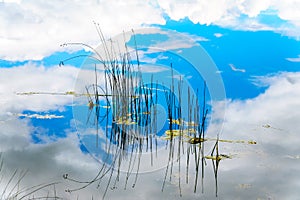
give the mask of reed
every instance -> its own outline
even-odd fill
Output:
[[[196,92],[191,87],[184,85],[181,79],[176,83],[174,74],[173,63],[170,64],[170,73],[172,81],[168,87],[159,88],[159,84],[166,85],[155,80],[152,74],[150,84],[144,83],[135,36],[132,30],[135,46],[134,53],[129,52],[128,47],[124,43],[126,51],[122,53],[115,48],[112,40],[105,40],[99,25],[95,24],[100,39],[103,45],[103,55],[88,45],[80,43],[69,43],[63,45],[82,45],[91,49],[94,54],[85,56],[94,60],[94,83],[85,86],[86,94],[71,93],[75,96],[87,96],[89,114],[87,118],[87,123],[91,121],[90,116],[94,114],[92,123],[96,131],[96,147],[98,147],[99,127],[104,128],[105,145],[107,154],[99,168],[99,172],[92,180],[84,181],[77,180],[65,174],[64,179],[80,184],[79,188],[67,189],[68,193],[78,191],[96,183],[98,188],[104,188],[103,199],[105,198],[109,188],[115,189],[123,174],[125,179],[124,189],[128,188],[129,178],[133,178],[132,188],[136,186],[140,174],[141,160],[144,153],[150,153],[149,163],[152,167],[158,155],[158,140],[162,140],[157,135],[159,131],[157,126],[158,120],[158,91],[163,90],[167,114],[168,127],[165,131],[165,147],[167,151],[166,164],[161,190],[164,191],[167,181],[172,182],[172,175],[176,169],[178,173],[178,186],[179,196],[182,196],[182,169],[185,169],[185,184],[193,184],[193,190],[196,194],[201,178],[201,192],[204,193],[204,171],[206,167],[206,160],[212,160],[215,180],[216,196],[218,192],[218,172],[220,161],[224,158],[231,158],[223,154],[219,154],[218,142],[241,143],[248,143],[244,141],[220,140],[218,134],[216,139],[206,137],[207,121],[209,110],[206,104],[207,94],[207,88],[205,80],[202,88],[198,88]],[[205,142],[216,141],[210,156],[205,154]],[[97,72],[104,68],[105,85],[99,85]],[[110,108],[101,109],[100,97],[104,98]],[[78,58],[78,56],[61,61],[62,65],[69,60]],[[189,173],[194,174],[194,180],[190,182]],[[186,87],[187,95],[183,95],[183,87]],[[113,160],[107,165],[106,161],[111,158]],[[189,104],[183,107],[183,102]],[[101,125],[105,120],[105,126]],[[187,160],[182,162],[183,158]],[[186,113],[183,109],[187,109]]]
[[[19,200],[26,199],[30,200],[41,199],[48,199],[46,200],[55,199],[63,199],[57,195],[56,185],[60,184],[58,182],[46,183],[29,186],[24,187],[22,182],[25,181],[26,176],[28,172],[28,170],[25,171],[21,170],[21,171],[17,169],[13,171],[13,173],[7,176],[6,175],[5,165],[3,155],[4,154],[0,153],[0,176],[1,174],[0,183],[1,187],[0,188],[0,199],[3,200]],[[43,192],[46,188],[50,192],[52,189],[51,195],[49,192],[44,196]],[[5,181],[4,177],[9,177],[9,179]]]

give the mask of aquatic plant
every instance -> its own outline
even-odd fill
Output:
[[[94,53],[90,55],[85,56],[91,58],[95,61],[94,68],[94,83],[85,86],[86,93],[88,98],[88,106],[89,112],[86,123],[91,122],[95,125],[96,133],[96,146],[98,146],[98,133],[99,125],[106,120],[105,127],[104,127],[107,139],[105,145],[108,153],[102,164],[98,173],[93,180],[83,182],[72,178],[65,174],[64,178],[68,180],[83,185],[74,189],[68,189],[67,192],[74,192],[85,188],[93,183],[98,182],[98,187],[105,176],[109,176],[103,196],[103,199],[112,181],[113,173],[116,177],[112,187],[113,189],[120,178],[121,166],[126,158],[129,158],[127,169],[125,173],[125,184],[124,188],[126,189],[129,177],[134,173],[135,175],[132,187],[136,184],[139,172],[141,156],[145,152],[150,151],[151,157],[151,166],[153,163],[153,149],[155,149],[157,154],[157,133],[157,111],[155,106],[157,102],[159,86],[158,82],[151,77],[151,83],[146,87],[141,72],[138,52],[137,47],[134,51],[135,57],[135,61],[133,61],[125,43],[126,50],[124,54],[117,53],[110,43],[113,41],[106,41],[98,25],[96,25],[104,50],[105,57],[88,45],[77,43],[69,43],[63,45],[83,45],[90,48]],[[198,92],[196,96],[192,94],[190,88],[188,88],[188,117],[187,121],[183,121],[182,102],[182,92],[183,84],[181,80],[175,86],[174,79],[173,68],[171,62],[170,69],[172,80],[171,85],[162,88],[164,93],[169,124],[165,134],[166,147],[169,151],[168,156],[165,174],[162,187],[163,192],[168,173],[171,181],[174,162],[178,162],[179,166],[178,170],[179,176],[179,191],[181,196],[181,156],[187,154],[186,169],[186,177],[188,177],[189,171],[190,156],[194,155],[195,169],[194,193],[196,191],[198,180],[198,173],[201,168],[202,174],[202,183],[204,178],[204,164],[205,160],[204,151],[205,122],[207,117],[208,110],[205,106],[206,85],[204,81],[203,92],[203,103],[200,107]],[[105,82],[104,86],[98,85],[98,71],[102,67],[104,71]],[[99,96],[104,96],[108,108],[103,111],[106,113],[101,115]],[[110,157],[107,155],[113,155],[113,159],[108,166],[106,160]],[[60,63],[64,63],[69,60],[77,58],[77,56],[65,60]],[[91,113],[93,113],[93,120],[91,120]],[[188,178],[186,178],[186,183],[189,183]]]
[[[58,182],[47,183],[37,184],[30,187],[24,187],[22,183],[22,181],[26,178],[27,170],[21,170],[16,169],[9,175],[5,174],[7,173],[5,167],[4,159],[2,153],[0,153],[0,176],[1,174],[0,183],[0,199],[3,200],[19,200],[26,199],[30,200],[41,199],[48,199],[46,200],[55,199],[63,199],[57,195],[56,186]],[[43,190],[46,189],[49,191],[45,196],[44,191],[41,195],[39,192]],[[5,177],[9,177],[6,181]]]
[[[66,43],[61,46],[78,45],[91,49],[91,54],[81,55],[65,59],[58,64],[62,67],[70,60],[86,56],[86,65],[82,70],[89,76],[77,78],[87,78],[76,86],[75,90],[58,93],[34,92],[16,93],[20,95],[70,95],[74,97],[73,111],[76,119],[76,114],[81,117],[78,123],[79,137],[84,145],[85,134],[80,137],[81,132],[86,128],[90,132],[89,136],[93,136],[94,152],[90,152],[99,162],[99,172],[90,180],[78,180],[70,174],[64,174],[63,179],[76,183],[76,187],[66,189],[66,193],[80,191],[92,185],[104,190],[102,198],[105,198],[109,188],[116,189],[120,180],[124,178],[124,189],[128,188],[129,179],[133,178],[131,188],[136,186],[138,178],[141,172],[141,163],[146,153],[150,153],[149,160],[149,165],[153,166],[158,156],[158,147],[165,146],[164,156],[165,164],[165,171],[161,188],[163,193],[167,181],[172,182],[172,174],[178,174],[178,187],[179,195],[182,196],[183,177],[185,176],[185,184],[192,185],[193,191],[197,193],[200,183],[202,194],[204,190],[204,172],[208,160],[212,161],[215,182],[216,196],[218,195],[218,171],[222,160],[231,158],[231,155],[219,153],[219,142],[256,144],[256,141],[230,140],[220,139],[219,134],[214,138],[208,138],[206,132],[210,109],[206,102],[209,94],[205,80],[199,82],[196,90],[188,84],[184,83],[181,76],[175,81],[175,63],[170,62],[168,71],[171,81],[167,83],[157,79],[153,73],[146,81],[142,73],[139,52],[134,32],[132,32],[135,49],[130,49],[124,39],[124,43],[115,45],[115,41],[105,39],[98,24],[95,24],[102,45],[100,49],[96,49],[87,44],[79,43]],[[163,105],[167,119],[162,128],[158,128],[160,114],[158,108],[159,104]],[[206,142],[215,142],[210,154],[206,155],[205,147]],[[121,46],[125,51],[116,48]]]

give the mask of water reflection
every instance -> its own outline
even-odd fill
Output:
[[[193,193],[204,192],[205,178],[205,171],[207,167],[207,162],[211,159],[215,183],[215,195],[218,196],[218,173],[221,161],[225,159],[230,159],[231,155],[220,153],[219,143],[237,143],[256,144],[256,141],[232,140],[219,139],[219,131],[215,135],[206,136],[207,128],[212,116],[211,109],[211,104],[207,103],[213,99],[205,78],[200,76],[186,76],[180,72],[181,68],[188,72],[187,68],[194,68],[191,64],[183,58],[167,51],[163,52],[164,56],[169,58],[169,65],[158,64],[153,72],[153,66],[149,67],[141,58],[141,55],[150,57],[157,54],[157,50],[153,52],[148,49],[129,48],[125,42],[125,52],[118,50],[112,40],[107,41],[101,36],[103,48],[99,50],[84,44],[64,44],[68,45],[83,45],[89,47],[93,51],[93,55],[81,55],[87,58],[77,79],[74,91],[69,91],[60,93],[30,92],[17,94],[20,95],[63,95],[73,96],[73,113],[79,137],[87,152],[99,162],[99,171],[91,180],[78,179],[71,174],[63,174],[64,179],[75,184],[75,187],[65,190],[71,193],[84,190],[95,184],[103,193],[104,199],[108,191],[118,189],[122,180],[122,188],[135,188],[138,183],[138,179],[142,173],[164,169],[164,175],[161,179],[161,191],[164,192],[167,184],[176,182],[178,187],[178,193],[181,197],[183,185],[193,188]],[[62,65],[79,56],[77,56],[61,61]]]
[[[83,73],[79,75],[74,95],[76,104],[85,104],[88,111],[85,118],[84,113],[84,106],[75,106],[73,110],[80,138],[86,148],[101,165],[98,173],[91,181],[83,181],[77,180],[68,174],[63,175],[65,179],[79,184],[79,187],[66,190],[70,192],[79,191],[93,184],[105,188],[103,195],[104,199],[109,188],[116,189],[121,178],[125,178],[124,189],[128,187],[129,179],[133,178],[132,189],[136,186],[139,174],[164,168],[165,174],[162,183],[161,191],[164,191],[167,180],[171,182],[174,172],[178,177],[178,187],[179,195],[182,196],[182,183],[184,179],[186,184],[191,184],[196,194],[200,185],[204,193],[204,171],[208,160],[212,161],[215,182],[216,196],[218,195],[218,172],[221,160],[231,158],[231,156],[219,153],[219,142],[240,143],[248,143],[244,141],[219,140],[219,133],[216,138],[206,138],[207,123],[211,109],[207,102],[211,98],[206,86],[206,82],[202,77],[198,80],[196,88],[191,86],[191,82],[175,71],[173,66],[177,64],[173,58],[168,68],[154,74],[142,73],[142,63],[139,57],[140,50],[136,48],[130,51],[126,44],[124,54],[116,49],[112,40],[107,41],[101,36],[103,47],[100,51],[92,49],[93,55],[87,55],[87,60],[82,69]],[[205,144],[209,141],[216,141],[209,156],[205,154]],[[74,58],[69,58],[61,63],[63,63]],[[254,141],[247,144],[255,144]],[[181,177],[184,173],[185,178]],[[98,83],[101,78],[102,82]]]

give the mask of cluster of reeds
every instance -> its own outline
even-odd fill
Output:
[[[94,83],[85,86],[86,94],[88,98],[88,108],[91,112],[87,118],[87,122],[92,122],[95,126],[96,132],[96,146],[98,147],[99,134],[98,130],[100,125],[104,124],[106,142],[105,146],[108,153],[102,164],[98,173],[93,180],[85,181],[75,180],[66,173],[63,177],[68,180],[82,185],[78,188],[66,190],[69,192],[77,191],[85,188],[92,184],[97,183],[98,187],[102,186],[104,180],[108,180],[104,185],[105,189],[103,199],[107,192],[108,188],[115,188],[121,176],[122,166],[126,165],[125,176],[125,190],[127,186],[129,177],[133,174],[135,174],[132,188],[136,185],[139,172],[141,158],[144,152],[150,152],[151,156],[151,165],[154,161],[153,156],[155,150],[157,155],[157,140],[162,138],[157,138],[157,111],[155,106],[158,102],[158,87],[159,83],[151,77],[151,83],[146,86],[143,81],[143,77],[140,68],[138,49],[136,48],[133,55],[128,50],[125,43],[126,53],[121,53],[113,48],[112,41],[107,42],[104,37],[98,25],[96,25],[98,33],[103,44],[104,52],[104,56],[88,45],[79,43],[69,43],[63,45],[83,45],[88,47],[93,51],[93,55],[82,55],[94,60]],[[164,89],[168,122],[168,127],[165,131],[165,140],[168,151],[168,155],[166,169],[162,187],[163,192],[168,175],[171,179],[174,168],[174,163],[178,164],[177,168],[179,175],[179,192],[181,197],[181,176],[182,170],[181,165],[185,164],[186,183],[189,184],[189,172],[193,170],[194,178],[193,184],[195,193],[197,191],[200,173],[203,191],[204,170],[206,163],[206,159],[211,159],[213,162],[216,184],[216,196],[217,194],[217,175],[219,163],[222,158],[219,154],[218,147],[219,138],[216,139],[216,143],[212,151],[210,156],[204,156],[204,150],[205,134],[208,109],[206,106],[206,84],[204,81],[203,92],[193,91],[188,87],[187,104],[187,108],[182,106],[183,98],[182,91],[183,85],[181,80],[175,84],[174,81],[173,68],[171,63],[170,68],[172,80],[171,84],[165,87],[170,89]],[[98,84],[98,72],[101,68],[104,73],[105,85]],[[107,103],[106,109],[101,109],[100,102],[100,97],[105,99]],[[106,159],[110,159],[112,154],[113,160],[107,166]],[[60,63],[63,64],[68,60],[79,57],[78,56],[66,59]],[[184,109],[188,109],[187,116],[182,115]],[[194,169],[191,169],[190,162],[194,162]],[[186,161],[182,161],[182,155],[185,155]],[[93,120],[91,120],[90,114],[93,113]]]
[[[92,126],[96,133],[95,141],[96,148],[103,148],[103,143],[98,142],[105,137],[105,156],[101,158],[102,163],[96,176],[91,180],[83,181],[75,179],[64,173],[63,178],[72,182],[79,184],[78,188],[65,190],[69,192],[79,191],[93,184],[104,189],[103,199],[109,188],[115,189],[121,178],[121,174],[125,175],[125,190],[129,183],[129,177],[134,176],[132,187],[135,187],[140,172],[141,158],[145,152],[150,153],[150,165],[153,165],[158,154],[158,142],[164,141],[167,152],[165,171],[161,191],[164,191],[167,180],[172,181],[172,175],[177,169],[179,195],[182,196],[182,180],[185,175],[185,184],[193,184],[193,191],[196,193],[201,180],[201,192],[204,193],[204,172],[207,161],[211,159],[214,173],[216,196],[218,195],[218,172],[220,160],[232,157],[219,153],[219,142],[256,144],[256,141],[246,141],[240,140],[236,141],[219,139],[219,135],[215,138],[207,138],[205,133],[209,109],[206,104],[207,94],[206,82],[196,90],[184,84],[182,80],[176,81],[172,64],[170,62],[170,73],[172,81],[169,86],[151,76],[150,84],[144,82],[134,33],[135,50],[129,50],[124,40],[126,52],[122,52],[113,45],[114,41],[105,39],[97,23],[95,25],[103,46],[101,53],[89,45],[82,43],[68,43],[61,46],[74,45],[80,45],[88,48],[94,53],[86,55],[80,55],[63,60],[58,64],[62,66],[70,60],[85,56],[92,63],[92,68],[87,69],[94,75],[90,77],[93,83],[82,86],[81,92],[74,91],[60,92],[31,92],[15,93],[19,95],[70,95],[76,97],[87,97],[88,114],[86,118],[86,123]],[[15,170],[5,185],[0,178],[0,184],[6,186],[0,190],[0,199],[59,199],[56,194],[55,183],[37,185],[29,188],[20,188],[20,184],[27,172]],[[167,126],[164,126],[165,130],[158,130],[158,112],[157,108],[159,95],[158,91],[163,91],[165,101],[164,108],[167,113]],[[16,116],[41,119],[63,118],[63,116],[31,114],[16,114]],[[53,193],[46,196],[34,197],[36,192],[49,187],[53,187]],[[205,145],[206,141],[214,141],[215,143],[209,155],[205,155]],[[3,163],[2,156],[0,153],[0,175],[3,170]],[[276,129],[267,124],[262,127]],[[104,84],[99,84],[99,79],[104,79]],[[189,176],[190,172],[194,177],[193,181]],[[157,132],[164,132],[163,137]],[[101,105],[104,99],[106,105]],[[105,131],[99,131],[100,127]],[[187,93],[183,96],[183,91]],[[98,76],[101,71],[101,77]]]
[[[153,161],[153,149],[157,147],[156,128],[156,113],[155,109],[150,112],[151,108],[156,104],[157,99],[153,93],[153,89],[156,86],[151,82],[150,89],[144,86],[140,69],[138,54],[135,54],[136,58],[136,63],[133,62],[129,50],[122,54],[114,49],[106,42],[100,29],[97,28],[101,41],[106,44],[104,46],[105,57],[89,46],[96,54],[88,57],[98,62],[94,66],[94,84],[85,86],[87,97],[88,95],[88,107],[90,112],[87,118],[87,123],[91,123],[95,125],[96,133],[96,145],[98,148],[99,132],[99,125],[104,122],[105,135],[106,141],[105,148],[106,146],[107,157],[103,159],[103,164],[100,168],[99,172],[93,180],[85,182],[79,181],[71,178],[65,174],[64,178],[77,183],[83,184],[81,187],[66,191],[70,192],[82,189],[98,181],[98,188],[104,176],[109,176],[108,181],[103,197],[105,195],[111,183],[113,184],[112,188],[115,188],[120,176],[122,163],[125,158],[128,162],[125,187],[126,189],[129,178],[134,172],[135,176],[132,188],[136,184],[140,166],[140,161],[143,151],[151,151],[151,164]],[[104,69],[104,74],[105,84],[101,86],[98,83],[98,77],[97,72],[99,68]],[[105,109],[101,109],[99,97],[104,97],[108,105]],[[111,158],[111,154],[113,158],[108,167],[106,160]],[[63,65],[67,60],[76,58],[74,57],[61,62]],[[111,180],[115,174],[115,181]],[[91,113],[94,115],[91,120]],[[82,45],[88,46],[88,45],[78,43]],[[77,43],[71,43],[73,45]]]
[[[206,85],[204,81],[203,91],[204,91],[202,98],[203,98],[203,105],[199,106],[198,91],[195,96],[191,92],[190,88],[188,88],[187,103],[188,114],[187,117],[187,121],[185,121],[182,115],[183,112],[181,103],[182,101],[182,83],[183,82],[179,81],[177,86],[175,86],[173,80],[170,87],[171,88],[170,92],[166,93],[166,97],[168,113],[169,126],[166,132],[168,141],[169,156],[162,188],[163,192],[168,173],[171,181],[173,170],[173,166],[174,162],[178,162],[178,180],[179,192],[180,196],[182,195],[181,186],[181,164],[182,166],[181,156],[186,153],[186,174],[186,183],[189,184],[189,168],[191,160],[194,158],[195,169],[194,192],[196,192],[198,183],[199,172],[201,168],[202,176],[202,185],[203,187],[205,155],[204,157],[205,124],[208,110],[206,107],[205,99],[206,91]],[[175,90],[177,90],[177,97],[174,96]],[[175,98],[179,98],[176,104]],[[201,160],[201,166],[199,165]],[[173,71],[172,76],[173,78]],[[172,71],[172,65],[171,68]]]

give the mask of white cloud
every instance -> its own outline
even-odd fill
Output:
[[[282,1],[277,0],[273,1],[269,0],[264,1],[254,0],[220,0],[222,1],[217,0],[205,1],[201,0],[181,1],[171,1],[159,0],[158,3],[171,18],[175,20],[183,19],[186,17],[195,23],[206,24],[214,24],[231,28],[245,30],[270,30],[282,33],[283,34],[299,38],[299,28],[300,20],[298,9],[299,11],[300,2],[296,0]],[[256,17],[263,12],[268,10],[275,10],[274,15],[294,25],[294,27],[279,26],[275,27],[271,27],[267,24],[260,23]],[[240,19],[243,14],[247,18]]]
[[[222,177],[219,181],[220,187],[220,197],[226,199],[230,193],[235,194],[235,197],[247,198],[247,197],[256,199],[261,198],[277,198],[282,199],[299,197],[297,178],[299,177],[292,174],[299,174],[299,163],[297,159],[300,151],[298,134],[300,130],[297,122],[300,116],[300,104],[299,100],[300,96],[300,73],[282,73],[260,79],[261,82],[264,78],[264,85],[270,86],[264,93],[252,99],[242,100],[235,100],[227,102],[226,116],[221,137],[225,139],[242,140],[253,140],[258,141],[256,145],[227,144],[223,143],[219,149],[222,153],[228,153],[233,155],[233,159],[225,162],[221,162],[220,169],[220,173]],[[251,184],[250,188],[244,190],[239,188],[239,184]],[[281,185],[286,185],[280,191]]]
[[[299,11],[300,7],[300,2],[296,0],[292,0],[282,1],[277,0],[276,2],[275,0],[274,6],[278,11],[278,15],[281,19],[290,21],[292,23],[298,26],[300,26],[300,15]]]
[[[271,3],[271,0],[259,1],[261,0],[243,0],[245,1],[241,1],[241,5],[239,5],[239,9],[240,9],[242,13],[248,15],[250,17],[255,17],[261,13],[259,12],[266,10],[270,7]]]
[[[196,42],[205,42],[210,40],[206,38],[205,37],[193,34],[186,33],[182,33],[182,34],[187,36],[188,37],[192,39]]]
[[[222,37],[224,35],[221,33],[215,33],[214,36],[218,38]]]
[[[299,108],[300,104],[297,100],[299,97],[299,93],[298,91],[300,87],[300,73],[283,73],[275,76],[268,76],[260,80],[263,86],[269,86],[266,92],[253,99],[251,99],[244,101],[237,101],[229,103],[229,107],[226,112],[227,117],[229,121],[234,122],[243,121],[241,116],[247,116],[248,124],[265,124],[267,123],[284,130],[292,133],[298,130],[292,130],[298,126],[294,125],[296,118],[293,118],[300,114],[299,110],[296,108]]]
[[[227,14],[227,10],[229,10],[233,8],[234,4],[235,1],[223,1],[225,0],[219,1],[214,0],[207,2],[209,1],[166,1],[158,0],[159,4],[170,17],[175,20],[183,19],[183,18],[187,17],[192,21],[195,23],[208,24],[210,24],[218,20]]]
[[[30,143],[29,140],[24,140],[20,134],[26,125],[21,127],[15,127],[19,123],[17,118],[13,120],[11,120],[13,124],[11,128],[13,131],[10,136],[0,135],[1,141],[7,141],[7,147],[3,152],[2,157],[3,155],[4,166],[0,173],[3,178],[0,183],[0,191],[1,194],[14,170],[23,171],[28,170],[28,172],[19,184],[19,188],[28,188],[44,183],[59,182],[56,188],[56,193],[61,197],[65,197],[66,200],[69,194],[64,191],[69,187],[73,187],[71,183],[65,182],[62,177],[63,174],[67,173],[75,177],[82,178],[92,178],[93,175],[97,173],[97,163],[88,155],[83,154],[80,150],[78,140],[76,134],[70,133],[67,138],[58,141],[53,143],[40,145]],[[49,192],[53,195],[53,187],[49,187],[40,191],[41,196],[45,196]],[[16,184],[20,177],[16,176],[10,184],[11,188]],[[24,145],[18,145],[21,143],[14,143],[18,138],[22,140],[27,144]],[[13,138],[14,141],[8,141],[7,138]],[[34,194],[36,198],[40,192],[38,192]],[[16,187],[14,193],[18,192]]]
[[[32,59],[40,59],[46,55],[50,55],[52,52],[61,50],[58,45],[68,42],[82,42],[92,44],[96,44],[100,42],[93,21],[95,21],[99,23],[105,35],[113,36],[118,33],[139,27],[143,24],[164,23],[164,20],[159,9],[152,6],[148,0],[143,2],[137,1],[124,2],[118,1],[95,1],[82,2],[78,1],[52,1],[47,3],[40,1],[23,1],[20,3],[2,3],[0,9],[1,14],[0,19],[0,40],[1,46],[7,48],[1,48],[0,54],[2,58],[15,60]]]
[[[81,42],[96,45],[100,42],[93,21],[98,22],[103,31],[106,36],[113,36],[122,32],[152,24],[164,24],[165,20],[162,14],[167,14],[171,19],[176,20],[182,19],[186,17],[195,23],[206,24],[216,24],[222,26],[245,30],[271,30],[280,32],[286,35],[298,37],[300,22],[299,12],[300,2],[295,0],[284,1],[274,0],[276,1],[243,0],[217,0],[205,1],[201,0],[189,1],[162,1],[160,0],[155,3],[148,1],[141,2],[136,0],[125,3],[121,1],[98,1],[94,0],[82,2],[81,1],[51,1],[46,3],[39,1],[16,1],[9,3],[5,2],[0,5],[0,42],[2,47],[0,53],[2,59],[15,60],[36,59],[40,59],[56,51],[64,51],[58,45],[68,42]],[[279,27],[270,27],[266,24],[261,24],[255,17],[267,9],[276,10],[280,18],[291,23],[294,27],[281,26]],[[240,15],[246,15],[247,19],[240,19]],[[197,38],[202,42],[206,38]]]
[[[135,32],[135,33],[140,34],[149,34],[153,33],[160,34],[164,36],[166,36],[166,38],[160,38],[158,37],[153,40],[149,40],[150,44],[146,46],[145,47],[149,48],[147,52],[145,53],[158,52],[159,52],[167,50],[175,50],[183,48],[189,48],[195,46],[199,46],[199,44],[195,42],[198,41],[208,41],[208,39],[201,36],[189,34],[190,33],[179,33],[175,30],[162,29],[156,28],[148,28],[144,29],[140,29],[136,31]],[[143,45],[143,42],[142,44],[138,43],[138,45]]]
[[[171,76],[173,77],[169,76],[171,78],[173,78],[178,80],[191,79],[192,77],[190,74],[189,76],[176,74],[176,75]]]
[[[141,65],[140,70],[143,73],[156,73],[169,70],[167,67],[160,66],[156,65],[151,65],[147,64],[145,65]]]
[[[28,120],[16,120],[15,121],[16,117],[10,119],[4,118],[7,120],[5,120],[1,117],[0,129],[1,131],[0,152],[4,152],[8,149],[13,149],[18,150],[22,149],[29,144],[29,134],[31,130],[31,128],[27,126]],[[16,134],[16,128],[14,127],[18,127],[19,130]]]
[[[229,64],[230,68],[234,71],[236,72],[240,72],[244,73],[247,71],[244,69],[236,68],[233,64]]]
[[[182,48],[189,48],[199,44],[197,44],[193,41],[187,39],[189,38],[181,37],[176,37],[179,35],[175,36],[169,37],[171,38],[167,40],[159,43],[155,45],[155,47],[164,50],[174,50]]]
[[[62,92],[62,93],[73,90],[74,82],[77,76],[78,69],[73,67],[68,66],[58,67],[59,66],[47,68],[30,63],[24,66],[9,68],[0,68],[0,72],[2,77],[0,81],[0,95],[1,99],[0,103],[1,107],[0,109],[2,114],[9,112],[18,113],[24,110],[45,111],[52,109],[57,109],[66,104],[72,104],[72,96],[41,95],[18,95],[15,93],[30,92]]]
[[[293,58],[287,58],[285,59],[291,62],[300,62],[300,55],[297,56],[299,57]]]

